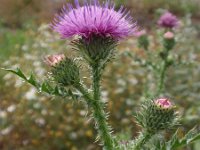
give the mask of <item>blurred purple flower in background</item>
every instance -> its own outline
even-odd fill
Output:
[[[158,21],[158,25],[165,28],[173,28],[178,26],[179,25],[179,21],[176,16],[169,12],[165,12],[159,19]]]
[[[75,7],[74,7],[70,4],[63,8],[62,13],[56,17],[52,25],[53,29],[57,32],[63,37],[61,38],[67,38],[72,37],[76,35],[78,35],[85,38],[91,38],[93,34],[94,35],[106,36],[110,36],[115,39],[119,39],[124,38],[128,36],[132,36],[136,30],[136,23],[134,22],[132,17],[131,17],[129,12],[128,12],[122,7],[117,11],[114,10],[114,5],[109,3],[109,1],[104,2],[106,3],[100,4],[97,0],[93,0],[93,1],[89,3],[85,3],[85,5],[81,7],[78,1],[79,0],[75,0]]]

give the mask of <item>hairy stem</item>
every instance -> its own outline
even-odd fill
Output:
[[[98,133],[99,137],[103,144],[105,149],[108,150],[113,150],[114,148],[114,141],[111,135],[111,134],[107,121],[106,113],[104,111],[104,105],[101,101],[100,96],[101,95],[100,90],[101,71],[101,68],[97,66],[94,66],[92,71],[93,75],[93,84],[94,100],[92,104],[93,114],[94,119],[96,124],[96,128],[98,131]]]
[[[91,96],[90,93],[87,92],[85,88],[84,88],[82,84],[78,84],[74,86],[76,87],[75,88],[79,90],[82,94],[88,105],[92,105],[91,104],[93,100],[92,94]]]
[[[109,126],[108,126],[106,114],[103,108],[104,108],[104,105],[102,101],[101,103],[100,96],[100,86],[101,72],[100,68],[96,67],[94,67],[93,70],[93,95],[92,95],[89,93],[87,91],[83,86],[82,84],[77,84],[75,87],[81,92],[89,107],[92,108],[92,111],[95,122],[95,126],[98,132],[98,136],[103,144],[105,150],[114,150],[114,140],[112,137]]]

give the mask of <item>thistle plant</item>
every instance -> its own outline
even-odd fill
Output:
[[[68,38],[72,36],[78,35],[80,37],[72,42],[73,48],[77,50],[88,64],[91,70],[92,82],[92,93],[89,93],[87,89],[80,82],[74,85],[75,88],[80,92],[81,92],[88,105],[92,110],[92,115],[95,121],[95,127],[98,132],[98,137],[101,141],[104,146],[104,148],[109,150],[117,148],[117,144],[111,134],[111,129],[107,122],[107,114],[104,110],[105,105],[101,98],[100,83],[102,75],[102,72],[106,65],[112,58],[117,44],[120,39],[133,35],[136,29],[136,25],[133,21],[132,17],[122,8],[116,12],[114,9],[114,5],[112,5],[107,2],[101,6],[97,0],[92,3],[87,4],[84,6],[80,6],[78,1],[75,1],[76,8],[73,8],[72,5],[68,5],[68,10],[64,8],[62,14],[56,19],[52,25],[52,28],[60,34],[64,38]]]
[[[159,72],[160,74],[157,87],[158,87],[157,92],[156,94],[158,95],[162,93],[163,92],[165,79],[167,69],[173,64],[173,60],[171,60],[169,56],[170,56],[170,52],[173,48],[175,44],[174,33],[169,31],[167,32],[163,35],[163,51],[160,52],[160,56],[162,60]]]
[[[147,96],[152,97],[163,96],[165,89],[165,84],[167,72],[169,68],[176,65],[177,64],[175,58],[173,58],[173,50],[176,45],[176,31],[175,29],[179,26],[180,22],[176,16],[171,13],[167,11],[160,17],[157,23],[160,28],[163,29],[159,34],[158,38],[161,42],[161,48],[155,50],[151,49],[150,45],[151,43],[149,39],[148,34],[145,30],[137,31],[135,34],[138,40],[138,47],[143,49],[145,50],[146,60],[144,60],[133,54],[129,53],[129,57],[130,56],[136,60],[141,65],[147,68],[151,71],[155,78],[154,80],[156,80],[155,84],[156,89],[153,91],[151,91],[147,89],[147,93],[144,94]]]
[[[173,59],[170,59],[170,52],[174,47],[176,43],[174,34],[172,30],[173,28],[178,27],[179,23],[179,21],[176,16],[169,12],[167,12],[163,14],[158,21],[158,23],[159,25],[167,30],[165,34],[164,32],[163,39],[163,49],[160,53],[160,56],[162,60],[161,65],[160,67],[159,65],[159,72],[160,76],[159,78],[157,88],[158,86],[157,92],[156,94],[158,95],[162,93],[163,92],[165,79],[167,69],[172,65],[173,65]]]
[[[122,7],[116,12],[114,5],[107,1],[101,5],[97,0],[88,3],[86,2],[82,7],[77,0],[75,0],[75,7],[70,4],[63,8],[62,13],[56,17],[50,27],[55,31],[58,32],[63,39],[73,38],[71,42],[72,49],[77,51],[82,59],[71,58],[63,54],[59,54],[49,55],[44,58],[45,62],[50,68],[50,79],[48,79],[42,83],[36,80],[35,76],[32,74],[28,79],[20,69],[15,70],[9,69],[4,69],[19,76],[27,82],[35,87],[41,92],[45,92],[53,96],[58,96],[74,100],[81,100],[86,103],[94,121],[94,127],[97,131],[97,139],[105,150],[132,150],[151,149],[151,147],[146,148],[145,145],[155,136],[165,131],[175,127],[178,123],[179,118],[175,104],[172,103],[172,101],[165,97],[161,98],[148,99],[141,105],[141,109],[137,112],[134,112],[138,124],[142,129],[138,137],[123,143],[112,133],[112,128],[108,122],[108,113],[105,109],[107,105],[103,100],[101,94],[101,84],[103,71],[105,70],[107,65],[113,58],[116,52],[116,48],[121,40],[137,34],[137,27],[135,22],[128,12]],[[160,53],[160,58],[163,60],[159,67],[159,81],[157,87],[156,96],[159,96],[163,92],[165,76],[167,69],[171,64],[169,57],[169,54],[175,44],[174,35],[173,31],[167,31],[163,37],[163,45],[164,49]],[[199,134],[187,133],[191,135],[188,143],[189,136],[179,140],[178,138],[175,139],[176,143],[172,143],[171,141],[159,143],[160,147],[164,150],[169,146],[165,143],[170,143],[171,148],[176,148],[183,146],[200,138]],[[84,63],[86,63],[91,75],[91,88],[86,86],[83,80],[81,72]],[[149,42],[145,32],[142,31],[138,36],[140,37],[139,46],[143,48],[148,52],[149,50]],[[172,23],[175,27],[177,24],[173,22],[175,18],[170,21],[165,22],[164,16],[159,22],[159,25],[171,27],[173,26],[168,23]],[[159,147],[156,143],[151,143],[156,146]]]

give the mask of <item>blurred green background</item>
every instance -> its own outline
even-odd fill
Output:
[[[85,106],[81,103],[72,103],[57,97],[53,98],[38,92],[18,78],[13,75],[0,70],[0,150],[7,150],[96,150],[101,149],[95,141],[96,132],[93,128],[93,122],[87,118],[89,115]],[[153,49],[159,49],[159,39],[156,38],[159,33],[158,27],[156,24],[158,18],[164,10],[168,10],[176,14],[181,21],[181,27],[177,31],[177,39],[178,43],[174,51],[187,63],[185,65],[181,65],[168,71],[167,78],[167,89],[165,94],[173,99],[178,106],[180,113],[183,117],[181,130],[185,132],[200,122],[200,47],[199,43],[200,39],[200,0],[175,0],[171,1],[167,0],[115,0],[116,7],[120,7],[121,4],[125,5],[131,12],[141,29],[147,29]],[[52,20],[55,14],[59,13],[60,9],[67,0],[0,0],[0,68],[14,68],[19,67],[29,75],[32,71],[37,74],[38,79],[47,78],[47,73],[48,69],[43,62],[44,55],[63,52],[70,56],[72,52],[69,45],[69,41],[61,40],[58,34],[50,30],[48,25]],[[137,110],[139,100],[142,99],[145,84],[147,80],[149,85],[154,89],[154,83],[147,69],[140,66],[131,58],[124,54],[125,50],[131,52],[143,58],[143,51],[137,47],[136,38],[131,38],[124,41],[119,45],[116,59],[108,66],[104,74],[102,90],[103,99],[108,102],[108,106],[110,113],[109,123],[113,126],[115,133],[120,132],[127,132],[134,137],[137,133],[138,129],[132,116],[133,110]],[[199,150],[200,143],[197,142],[186,149],[191,150]]]

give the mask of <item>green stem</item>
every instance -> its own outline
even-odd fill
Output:
[[[139,137],[137,139],[134,143],[134,147],[133,150],[141,150],[142,146],[147,142],[148,142],[148,140],[154,135],[145,132],[144,133],[140,133]]]
[[[83,86],[82,84],[78,84],[74,86],[76,87],[75,88],[79,90],[83,95],[83,96],[86,101],[88,105],[92,105],[91,104],[93,100],[93,97],[89,94]]]
[[[100,86],[101,72],[100,68],[97,67],[99,66],[93,68],[93,85],[94,99],[98,101],[100,101]]]
[[[94,119],[96,123],[96,128],[97,128],[100,139],[101,140],[103,144],[105,149],[108,150],[113,150],[114,148],[114,141],[110,132],[110,130],[107,121],[106,113],[104,111],[104,106],[100,99],[100,86],[101,72],[101,68],[97,66],[94,66],[92,72],[93,70],[93,84],[94,100],[92,104],[93,114]]]
[[[168,61],[167,59],[169,54],[169,50],[165,49],[164,51],[165,55],[164,58],[161,59],[163,60],[160,67],[159,78],[157,86],[158,87],[157,91],[156,96],[159,96],[163,91],[165,86],[165,82],[166,72],[169,66],[168,65]]]
[[[81,84],[77,84],[75,87],[83,94],[83,96],[87,103],[92,109],[93,116],[95,121],[95,125],[98,132],[99,137],[104,146],[105,150],[114,150],[114,140],[112,137],[107,121],[106,113],[104,111],[104,106],[102,102],[100,100],[100,85],[101,73],[101,69],[97,67],[94,67],[93,70],[93,94],[95,95],[91,96]]]
[[[164,88],[165,74],[166,76],[167,66],[167,62],[165,59],[164,62],[162,65],[162,66],[159,79],[158,86],[157,95],[159,95],[163,92]]]

